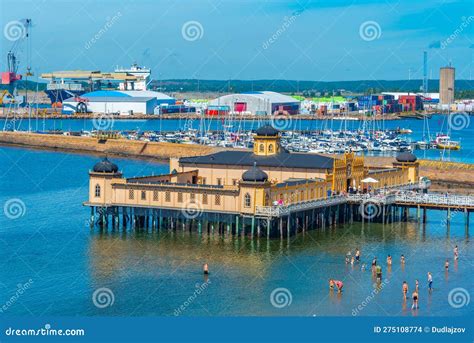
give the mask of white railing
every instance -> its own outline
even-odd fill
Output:
[[[429,204],[434,205],[459,206],[460,207],[474,207],[474,196],[455,195],[435,193],[422,194],[416,193],[398,193],[396,196],[396,202],[399,203]]]
[[[328,198],[309,201],[286,205],[266,206],[260,206],[256,208],[256,216],[278,217],[290,214],[292,212],[302,211],[307,210],[324,207],[345,203],[347,202],[347,198],[344,196],[333,196]]]
[[[347,201],[351,202],[362,203],[362,202],[369,203],[390,204],[394,203],[396,200],[396,196],[393,194],[389,194],[387,195],[383,193],[378,193],[380,194],[348,194],[346,195]]]

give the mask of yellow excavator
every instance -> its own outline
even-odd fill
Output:
[[[15,98],[12,95],[8,90],[2,90],[0,94],[0,106],[4,104],[4,99],[9,99],[8,102],[9,103],[13,103],[15,102]]]

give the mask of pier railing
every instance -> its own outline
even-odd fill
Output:
[[[396,199],[396,198],[395,194],[385,194],[381,193],[379,194],[347,194],[346,197],[347,201],[353,203],[373,203],[384,204],[386,205],[395,203]]]
[[[456,195],[436,193],[421,194],[417,193],[400,193],[396,195],[396,202],[403,204],[416,204],[425,205],[442,206],[455,207],[474,208],[474,196],[460,195]]]
[[[292,204],[286,205],[264,206],[260,206],[256,208],[256,216],[273,217],[279,217],[287,215],[293,212],[308,210],[313,209],[346,203],[347,201],[347,197],[340,195],[342,196],[334,196],[323,199],[319,199]]]

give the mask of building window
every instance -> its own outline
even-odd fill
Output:
[[[141,191],[141,200],[146,200],[146,191]]]
[[[218,186],[222,185],[222,179],[221,178],[217,178],[217,185],[220,185]]]
[[[165,200],[166,202],[170,202],[171,200],[171,193],[168,191],[166,191],[165,194]]]
[[[131,189],[129,191],[129,198],[130,200],[134,200],[134,191],[135,190]]]
[[[191,193],[190,196],[190,203],[195,203],[195,193]]]
[[[270,144],[268,147],[268,152],[271,153],[273,152],[273,144]]]
[[[207,205],[208,203],[208,196],[207,194],[203,194],[202,197],[202,203]]]
[[[207,181],[205,177],[202,177],[202,184],[205,185]]]
[[[232,182],[233,186],[236,186],[238,181],[237,179],[233,179]]]
[[[100,197],[101,195],[101,188],[99,184],[98,183],[95,187],[95,197]]]
[[[154,190],[153,193],[153,201],[158,201],[159,199],[159,192],[156,190]]]
[[[244,207],[245,207],[249,208],[251,205],[251,197],[249,193],[246,193],[244,197]]]
[[[183,201],[183,193],[179,192],[178,195],[177,201],[180,203],[184,202]]]
[[[260,144],[259,148],[259,152],[264,152],[265,148],[264,150],[264,144]]]
[[[216,206],[220,206],[221,204],[221,197],[218,193],[216,196],[215,194],[215,204]]]

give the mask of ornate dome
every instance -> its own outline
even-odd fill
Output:
[[[276,129],[270,125],[266,125],[257,129],[256,132],[258,136],[276,136],[279,134],[279,130]]]
[[[268,176],[264,171],[257,167],[256,162],[254,162],[254,164],[249,170],[245,171],[242,175],[242,179],[243,181],[252,182],[264,182],[268,180]]]
[[[93,171],[99,173],[117,173],[118,171],[118,166],[115,164],[111,162],[106,157],[101,161],[96,163],[93,168]]]
[[[415,162],[417,161],[417,157],[412,153],[407,151],[401,153],[396,156],[396,160],[399,162]]]

